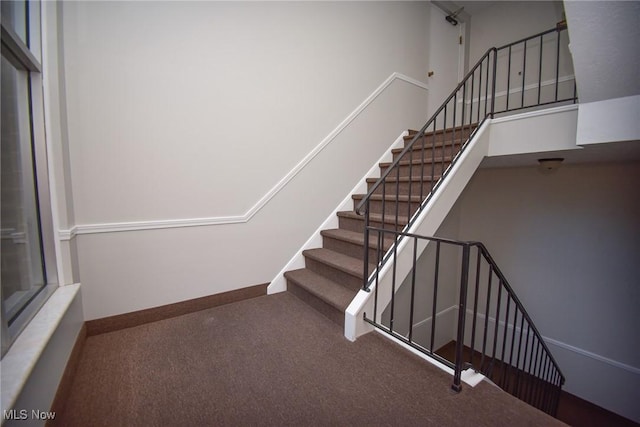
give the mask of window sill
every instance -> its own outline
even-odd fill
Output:
[[[3,411],[11,409],[30,375],[38,360],[78,292],[81,284],[73,284],[58,287],[18,337],[0,362],[1,378],[1,402]]]

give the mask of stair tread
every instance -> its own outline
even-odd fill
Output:
[[[439,148],[443,146],[460,145],[468,140],[468,136],[463,137],[447,138],[443,140],[435,140],[427,135],[423,138],[419,138],[415,143],[418,148],[423,142],[426,142],[425,148]],[[399,152],[405,149],[407,144],[411,142],[415,136],[415,135],[404,137],[405,145],[401,147],[392,150]]]
[[[434,135],[441,135],[445,133],[452,133],[454,128],[448,128],[444,129],[438,129],[434,132],[432,129],[424,133],[425,137],[430,137]],[[456,133],[461,132],[470,132],[477,128],[477,122],[472,124],[466,124],[463,126],[459,126],[455,127]],[[403,137],[406,140],[411,140],[420,131],[412,130],[408,130],[409,134]]]
[[[316,248],[303,251],[304,256],[344,272],[352,276],[362,279],[363,275],[363,260],[346,255],[326,248]],[[370,264],[369,271],[372,271],[376,265]]]
[[[357,292],[349,289],[307,268],[302,268],[284,273],[285,278],[294,282],[299,286],[308,292],[326,302],[343,313],[353,299]]]
[[[339,211],[336,216],[347,218],[355,219],[364,220],[364,215],[359,215],[354,211]],[[395,215],[388,214],[384,216],[385,223],[391,224],[395,224]],[[371,221],[376,222],[380,222],[383,216],[380,214],[371,213],[369,216]],[[408,223],[409,217],[402,215],[398,215],[398,221],[400,224],[404,224]]]
[[[401,195],[397,196],[395,195],[385,194],[385,201],[393,202],[397,200],[401,202],[406,202],[410,200],[415,203],[420,203],[423,199],[419,195],[415,196]],[[371,194],[370,200],[380,201],[383,199],[381,194]],[[352,197],[353,200],[362,200],[367,194],[353,194]],[[427,194],[423,195],[426,196]]]
[[[399,182],[420,181],[428,182],[432,180],[431,176],[412,175],[414,176],[399,176]],[[394,182],[398,181],[398,177],[391,173],[386,179],[387,182]],[[374,183],[376,182],[381,178],[366,178],[366,183]],[[437,181],[442,175],[438,174],[433,177],[433,181]]]
[[[329,229],[321,231],[321,235],[343,241],[363,246],[364,238],[364,233],[358,232],[338,228],[336,229]],[[377,236],[370,235],[369,240],[369,246],[373,248],[377,247]],[[385,248],[390,246],[393,242],[393,238],[385,238],[385,242],[383,245]]]
[[[416,164],[429,164],[432,162],[437,163],[441,163],[443,162],[448,163],[452,161],[453,157],[451,156],[441,156],[431,159],[413,158],[412,160],[408,159],[400,161],[399,164],[401,166],[405,166],[411,164],[411,163]],[[387,167],[393,164],[393,162],[381,162],[378,166],[382,168]]]

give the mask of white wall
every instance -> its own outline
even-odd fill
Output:
[[[613,163],[603,164],[565,165],[552,174],[542,174],[535,168],[482,169],[476,173],[458,201],[460,212],[460,239],[484,242],[542,334],[551,340],[550,347],[567,377],[565,390],[636,421],[640,420],[637,404],[632,401],[640,384],[640,342],[636,339],[640,316],[637,306],[640,301],[640,265],[638,258],[637,242],[640,237],[640,197],[635,184],[640,181],[640,163]]]
[[[578,115],[577,130],[577,143],[581,145],[597,144],[620,141],[640,141],[640,123],[637,119],[640,115],[640,94],[621,98],[617,98],[580,104]]]
[[[571,48],[575,63],[578,88],[582,102],[591,103],[611,99],[640,95],[640,81],[637,74],[640,69],[640,53],[637,47],[637,41],[640,37],[640,3],[633,1],[565,1],[569,31],[572,39]]]
[[[540,38],[528,40],[525,59],[524,42],[512,46],[510,57],[508,49],[500,50],[497,57],[496,96],[496,111],[506,108],[507,82],[509,87],[509,108],[538,104],[538,96],[542,103],[554,101],[557,92],[558,99],[568,99],[574,97],[573,65],[569,48],[569,38],[566,30],[560,33],[560,46],[559,67],[556,71],[557,33],[546,34],[542,40],[542,59],[540,59]],[[506,1],[497,2],[474,13],[471,18],[469,44],[470,59],[469,66],[473,66],[491,47],[500,47],[554,28],[563,18],[563,3],[558,1]],[[558,72],[558,84],[556,89],[556,72]],[[539,82],[542,86],[538,93]],[[524,89],[524,100],[521,98]]]
[[[423,3],[133,2],[64,2],[64,55],[73,200],[85,314],[88,320],[268,282],[401,131],[424,124],[426,107],[425,90],[397,81],[249,221],[245,214],[394,71],[419,79],[427,68],[429,6]],[[111,224],[195,219],[233,219],[229,225],[91,234]]]
[[[557,22],[562,20],[563,5],[561,1],[502,1],[482,9],[472,15],[470,27],[470,58],[469,65],[473,66],[490,47],[498,47],[555,27]]]

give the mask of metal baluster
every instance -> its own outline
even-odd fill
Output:
[[[400,193],[400,189],[399,191],[400,185],[400,164],[398,164],[396,168],[396,182],[395,205],[395,223],[394,221],[395,226],[394,231],[400,231],[399,224],[399,215]],[[400,236],[396,234],[396,238],[395,240],[396,244],[400,240]]]
[[[369,237],[370,211],[370,199],[366,199],[365,209],[364,228],[364,241],[367,242]],[[369,286],[367,270],[368,260],[368,251],[365,251],[364,255],[363,288],[365,291],[369,291]],[[374,318],[375,321],[375,315]]]
[[[409,154],[409,175],[408,173],[409,179],[408,185],[407,216],[409,218],[411,218],[411,200],[412,196],[413,170],[413,153],[415,144],[411,146]],[[416,138],[415,141],[419,141]],[[398,200],[400,197],[398,194]]]
[[[432,136],[431,140],[432,140],[431,166],[431,170],[430,191],[430,195],[433,191],[433,190],[435,183],[435,156],[436,150],[435,146],[436,138],[436,122],[434,119],[433,125]]]
[[[511,346],[510,350],[509,363],[507,367],[507,374],[506,372],[507,378],[506,388],[507,392],[510,384],[511,372],[513,357],[515,340],[515,336],[517,325],[517,321],[518,309],[517,305],[513,304],[515,305],[514,310],[513,325],[511,341]]]
[[[539,359],[539,352],[540,344],[536,336],[534,334],[534,340],[536,344],[535,350],[534,363],[534,369],[530,373],[531,376],[527,393],[527,397],[525,401],[532,404],[535,393],[537,382],[537,375]]]
[[[421,208],[422,202],[424,199],[424,177],[425,155],[425,145],[426,143],[425,136],[424,132],[421,132],[421,159],[420,194],[420,205],[419,209]]]
[[[544,378],[548,363],[548,358],[546,352],[544,351],[544,347],[542,347],[541,354],[542,354],[542,358],[540,374],[538,383],[539,387],[538,388],[538,392],[536,396],[536,407],[541,408],[541,399],[544,395],[544,382],[543,378]]]
[[[495,321],[494,338],[493,350],[492,355],[492,359],[490,365],[489,374],[490,378],[493,371],[493,367],[495,362],[498,337],[499,318],[501,300],[502,286],[501,280],[499,280],[498,289],[497,304]]]
[[[507,81],[506,102],[506,107],[505,111],[509,111],[509,107],[510,83],[510,78],[511,58],[511,53],[512,49],[509,45],[508,52],[508,60]]]
[[[482,351],[480,367],[482,373],[488,373],[488,370],[485,370],[485,364],[486,348],[488,332],[488,324],[490,307],[492,284],[492,276],[493,270],[489,263],[488,285],[487,300],[486,299],[485,316],[484,329]]]
[[[540,382],[541,386],[540,386],[536,401],[536,405],[534,405],[543,411],[544,406],[544,402],[546,382],[546,377],[548,368],[549,360],[547,355],[545,351],[544,356],[544,369],[542,370],[542,374],[540,378]]]
[[[493,70],[494,70],[492,79],[493,79],[492,83],[491,108],[491,118],[494,118],[495,112],[495,105],[496,89],[497,67],[497,49],[493,48],[493,59],[494,57],[493,66]]]
[[[382,206],[381,214],[380,227],[381,229],[385,229],[385,223],[386,201],[386,194],[387,178],[392,174],[388,174],[384,179],[382,183],[382,202],[381,206]]]
[[[514,392],[514,396],[518,397],[519,389],[519,384],[521,373],[523,372],[524,366],[523,364],[523,369],[520,368],[520,359],[522,347],[522,339],[524,332],[524,316],[521,312],[520,332],[519,334],[518,349],[516,361],[516,379]],[[526,364],[526,360],[525,358],[524,364]]]
[[[410,342],[412,342],[413,332],[414,307],[415,295],[415,287],[416,273],[417,265],[416,267],[417,255],[417,239],[415,236],[413,239],[413,265],[411,283],[410,313],[409,326],[409,333],[408,338]]]
[[[457,103],[457,92],[456,92],[453,99],[454,100],[453,107],[452,133],[452,137],[450,153],[451,158],[453,158],[454,154],[455,138],[456,133]],[[443,158],[443,167],[441,173],[444,174],[445,167],[444,156]]]
[[[442,131],[442,141],[441,145],[442,147],[441,151],[442,153],[441,158],[441,163],[443,168],[444,165],[444,160],[446,144],[446,136],[447,116],[447,105],[445,105],[444,110],[444,127]],[[442,178],[443,173],[442,173],[444,169],[442,169],[441,173],[440,174]]]
[[[436,241],[436,255],[435,262],[434,283],[434,287],[432,307],[432,324],[430,342],[430,352],[433,353],[433,349],[435,337],[436,321],[437,300],[438,290],[439,267],[440,253],[440,241]]]
[[[522,83],[521,103],[521,107],[524,107],[524,101],[525,85],[526,65],[527,42],[526,40],[525,40],[524,42],[523,59]]]
[[[539,71],[538,92],[538,97],[537,104],[540,104],[541,98],[541,85],[542,79],[541,81],[542,75],[543,51],[543,35],[540,36],[539,63]]]
[[[374,321],[378,323],[377,316],[378,293],[379,285],[379,278],[380,268],[382,263],[383,249],[384,236],[382,232],[378,231],[378,244],[376,250],[376,264],[375,277],[374,314]]]
[[[474,295],[473,318],[471,337],[471,358],[470,362],[473,367],[473,362],[475,350],[475,338],[476,332],[477,314],[478,298],[480,277],[481,267],[481,254],[479,248],[476,248],[477,250],[475,285]]]
[[[507,302],[505,320],[502,343],[501,362],[502,366],[502,374],[501,378],[502,388],[504,388],[507,368],[505,357],[505,353],[507,341],[506,342],[509,322],[509,317],[511,298],[507,292]],[[497,323],[499,320],[499,318],[496,318]]]
[[[393,332],[394,317],[395,303],[396,276],[397,256],[397,245],[395,243],[393,250],[393,263],[391,296],[390,311],[390,332]],[[397,244],[398,238],[396,234],[396,238],[395,240]]]
[[[560,47],[560,43],[561,33],[557,31],[557,41],[556,62],[556,75],[555,96],[555,101],[558,101],[559,78],[559,69]]]
[[[460,290],[460,296],[458,314],[458,323],[456,347],[455,363],[454,382],[452,386],[452,389],[458,392],[461,390],[461,373],[463,365],[463,357],[464,339],[466,312],[466,307],[469,267],[469,254],[470,248],[468,243],[463,246],[461,273]]]
[[[475,85],[474,87],[475,81],[475,70],[471,77],[471,88],[470,103],[469,124],[469,128],[471,125],[472,120],[473,122],[473,101],[474,91]]]
[[[484,61],[484,59],[483,59],[480,64],[479,71],[479,77],[478,94],[478,98],[477,117],[476,121],[479,125],[480,121],[481,101],[482,85],[482,73]],[[486,103],[485,105],[485,116],[486,114]]]
[[[461,138],[462,138],[464,134],[464,130],[466,111],[466,86],[467,82],[465,81],[462,88],[462,98],[461,111],[462,109],[461,118]],[[452,158],[454,154],[452,151]]]

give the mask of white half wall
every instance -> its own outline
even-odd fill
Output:
[[[572,149],[579,149],[576,144],[576,134],[578,111],[578,105],[567,105],[569,106],[557,107],[499,118],[491,120],[491,139],[488,156],[497,156],[556,151]]]
[[[623,141],[640,141],[640,99],[640,95],[626,97],[586,103],[581,103],[578,110],[577,141],[578,145],[584,145]]]

